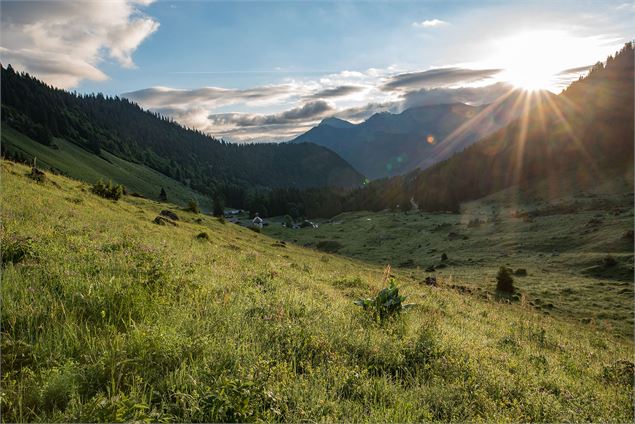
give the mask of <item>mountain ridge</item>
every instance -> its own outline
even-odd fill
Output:
[[[508,94],[489,105],[474,106],[458,102],[443,103],[410,107],[398,113],[382,112],[374,114],[361,123],[352,124],[335,117],[325,119],[320,124],[295,138],[291,143],[302,143],[311,142],[328,148],[336,152],[363,174],[372,179],[381,178],[405,174],[419,168],[426,168],[448,157],[507,124],[516,117],[513,110],[508,107],[510,103],[516,103],[521,96],[520,90],[511,90]]]
[[[1,69],[2,99],[2,125],[9,127],[52,149],[56,147],[55,138],[62,138],[97,156],[104,150],[122,159],[147,166],[201,193],[211,196],[219,193],[239,207],[243,204],[249,191],[255,188],[289,187],[304,188],[331,186],[350,188],[359,186],[365,178],[334,152],[315,144],[297,145],[289,143],[236,145],[213,138],[199,131],[183,127],[170,119],[142,108],[126,99],[105,97],[101,94],[80,95],[51,87],[25,73],[18,73],[9,65]],[[10,145],[3,145],[3,153],[11,154]]]

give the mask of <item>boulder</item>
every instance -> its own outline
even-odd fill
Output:
[[[178,221],[179,219],[178,215],[172,211],[168,210],[162,210],[159,215],[170,219],[174,221]]]
[[[177,224],[173,221],[164,217],[159,215],[160,216],[154,217],[156,218],[152,221],[156,224],[165,226],[166,225],[177,226]]]

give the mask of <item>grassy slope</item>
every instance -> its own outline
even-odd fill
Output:
[[[30,157],[35,156],[40,165],[55,169],[66,175],[85,181],[94,182],[100,179],[111,180],[127,187],[130,192],[136,192],[153,199],[158,198],[161,186],[165,188],[170,201],[182,205],[186,204],[190,199],[196,199],[203,208],[211,210],[211,200],[187,187],[181,183],[143,165],[133,163],[119,158],[105,151],[102,152],[102,157],[93,154],[64,139],[55,139],[54,143],[60,148],[54,149],[38,143],[21,133],[5,125],[2,125],[2,148],[21,152]]]
[[[420,280],[431,274],[424,270],[431,265],[439,265],[442,252],[448,255],[447,267],[432,272],[448,284],[463,285],[493,294],[495,286],[495,276],[500,266],[526,269],[529,275],[515,278],[517,287],[536,308],[546,314],[569,318],[631,338],[633,333],[633,241],[622,236],[633,227],[633,185],[616,180],[595,190],[556,199],[548,199],[534,195],[519,197],[517,191],[511,190],[465,205],[461,215],[444,214],[383,212],[379,213],[358,212],[341,215],[315,229],[294,230],[283,228],[276,222],[264,231],[271,236],[313,247],[322,240],[335,240],[343,245],[340,254],[372,263],[410,266],[409,275]],[[515,215],[516,210],[539,212],[531,222]],[[608,254],[619,262],[615,267],[604,268],[602,264]],[[477,228],[468,226],[469,220],[480,219],[483,223]],[[492,210],[497,210],[500,220],[492,223]]]
[[[276,242],[269,237],[204,216],[183,213],[177,227],[155,225],[151,221],[162,206],[148,200],[127,197],[116,203],[91,195],[84,184],[54,175],[44,186],[27,179],[25,166],[2,162],[2,251],[28,243],[30,256],[15,264],[5,263],[2,274],[2,421],[117,421],[138,419],[181,421],[249,421],[257,419],[292,421],[531,421],[633,421],[631,373],[620,377],[618,360],[632,360],[633,344],[594,328],[556,320],[526,306],[506,304],[421,285],[400,270],[394,271],[403,293],[419,306],[380,326],[352,303],[354,297],[371,294],[383,286],[381,266]],[[211,236],[207,242],[194,237],[203,230]]]

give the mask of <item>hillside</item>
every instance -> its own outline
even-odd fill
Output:
[[[219,192],[238,203],[243,200],[251,187],[294,187],[299,188],[333,186],[348,188],[359,186],[364,178],[331,150],[311,144],[296,145],[278,144],[241,145],[225,143],[196,131],[184,128],[169,119],[147,111],[125,99],[105,97],[101,95],[79,95],[50,87],[26,74],[17,73],[9,66],[1,69],[2,99],[2,124],[52,149],[56,146],[54,138],[66,140],[95,155],[106,152],[123,160],[143,165],[208,196]],[[58,169],[72,176],[73,165],[68,164]],[[39,158],[47,164],[51,153]],[[15,147],[17,143],[8,143],[7,148]],[[11,155],[14,151],[2,150]],[[234,204],[238,208],[244,205]]]
[[[634,102],[633,45],[629,44],[604,67],[600,64],[586,78],[576,82],[555,101],[548,100],[521,119],[434,168],[415,175],[409,183],[413,188],[415,201],[425,208],[456,209],[457,202],[476,199],[512,186],[528,187],[542,180],[549,180],[551,191],[568,190],[558,184],[567,176],[575,176],[577,188],[581,189],[601,183],[604,179],[620,175],[627,181],[632,179],[633,162]]]
[[[380,324],[352,302],[355,298],[372,295],[385,284],[382,266],[295,246],[206,216],[181,212],[177,225],[158,226],[151,221],[165,205],[127,196],[116,203],[94,196],[85,184],[50,174],[43,184],[27,178],[27,167],[2,160],[2,382],[2,421],[153,421],[245,422],[250,421],[338,421],[355,422],[488,421],[545,422],[568,421],[625,422],[633,421],[632,342],[616,338],[598,328],[548,317],[526,304],[510,303],[464,294],[448,287],[424,286],[405,269],[391,270],[400,289],[416,306]]]
[[[181,205],[185,205],[191,200],[196,200],[203,209],[212,210],[212,203],[211,198],[191,189],[186,185],[146,166],[124,160],[105,151],[98,155],[86,150],[75,144],[60,138],[54,138],[55,149],[44,145],[7,126],[3,126],[1,133],[1,143],[3,153],[20,158],[37,158],[37,166],[47,169],[51,169],[73,178],[91,183],[94,183],[101,179],[105,181],[111,180],[124,185],[130,193],[137,193],[151,199],[157,199],[161,188],[165,190],[171,202]]]
[[[598,186],[617,177],[632,184],[633,168],[634,100],[633,45],[629,43],[614,57],[609,58],[606,65],[599,63],[593,68],[588,76],[577,81],[555,99],[530,92],[526,95],[536,97],[537,107],[523,113],[521,118],[442,162],[422,171],[415,171],[405,176],[374,182],[348,197],[348,210],[370,209],[375,210],[409,204],[412,198],[421,210],[434,211],[460,211],[461,204],[513,187],[522,191],[541,184],[545,189],[543,195],[568,194]]]
[[[266,234],[281,240],[315,248],[325,241],[338,243],[337,254],[378,265],[390,263],[420,282],[430,275],[479,296],[495,297],[495,276],[500,266],[526,270],[526,275],[514,276],[515,284],[522,295],[518,302],[524,302],[544,314],[585,324],[631,339],[634,331],[633,316],[635,309],[633,298],[633,186],[618,178],[593,189],[559,197],[543,197],[544,190],[540,185],[525,193],[510,189],[463,205],[461,214],[388,211],[376,212],[347,212],[328,220],[315,220],[320,228],[296,230],[283,227],[277,221],[263,230]]]
[[[515,119],[521,114],[521,110],[510,106],[523,102],[523,93],[515,89],[490,105],[476,107],[460,103],[432,105],[410,108],[396,114],[385,112],[375,114],[365,121],[357,125],[335,118],[326,119],[317,126],[294,139],[292,143],[304,143],[309,142],[324,146],[336,152],[367,177],[374,179],[404,174],[419,168],[426,168],[463,149],[483,137],[492,133]],[[530,99],[524,106],[530,108],[536,106],[536,102]],[[544,96],[553,96],[545,91]]]

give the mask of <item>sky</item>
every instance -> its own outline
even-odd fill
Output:
[[[635,20],[635,3],[620,1],[373,1],[239,1],[112,0],[104,1],[0,1],[0,63],[28,72],[54,86],[82,93],[101,92],[108,95],[125,97],[149,109],[170,116],[182,124],[226,140],[238,142],[287,141],[331,116],[357,123],[380,111],[397,112],[409,107],[452,102],[487,104],[513,88],[547,89],[556,93],[633,38],[632,24]]]

